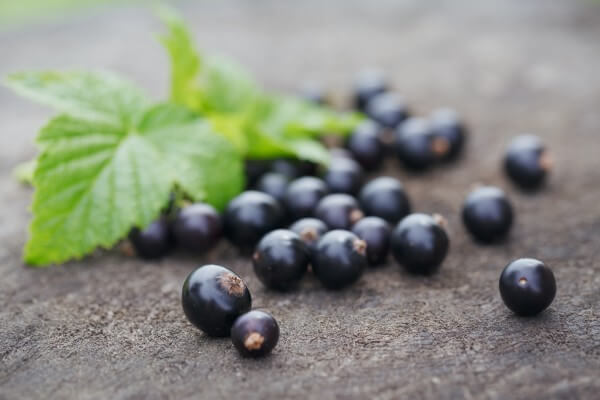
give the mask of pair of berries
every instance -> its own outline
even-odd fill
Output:
[[[250,311],[252,302],[251,295],[244,281],[236,274],[227,268],[216,265],[205,265],[190,273],[184,283],[182,291],[182,304],[184,312],[189,321],[208,335],[216,337],[230,336],[234,345],[242,355],[252,357],[264,356],[272,351],[279,339],[279,327],[275,319],[269,314],[263,311],[255,310]]]
[[[321,227],[311,221],[301,220],[295,228],[300,230],[302,236],[290,230],[280,229],[270,232],[260,241],[252,258],[255,273],[261,282],[269,288],[279,290],[287,290],[295,287],[306,272],[310,263],[316,277],[328,288],[342,288],[356,281],[361,275],[367,264],[366,255],[366,244],[351,232],[343,230],[333,230],[326,233],[315,243],[318,228],[322,231]]]
[[[172,221],[164,215],[143,229],[135,228],[129,233],[129,238],[139,256],[146,259],[157,259],[163,257],[172,249],[173,245],[177,244],[187,250],[198,254],[203,253],[213,248],[222,236],[223,229],[221,219],[216,210],[208,204],[196,203],[181,209]]]

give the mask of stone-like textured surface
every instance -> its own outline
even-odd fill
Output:
[[[439,274],[429,278],[411,278],[393,265],[369,273],[355,286],[343,292],[327,292],[309,277],[298,291],[284,295],[265,291],[253,275],[249,262],[225,244],[206,257],[176,256],[155,264],[127,258],[116,251],[59,267],[38,270],[22,266],[19,254],[25,240],[31,190],[17,185],[11,178],[12,167],[33,155],[32,136],[51,113],[0,88],[0,222],[0,398],[160,399],[167,398],[489,398],[597,398],[600,387],[600,232],[600,46],[600,5],[588,1],[420,2],[305,1],[284,3],[273,1],[189,3],[183,7],[203,47],[229,53],[247,65],[271,88],[292,90],[303,79],[325,82],[341,98],[348,90],[353,74],[364,65],[375,64],[386,70],[419,114],[439,105],[452,105],[466,116],[472,131],[465,157],[458,164],[419,176],[408,176],[391,160],[385,172],[403,178],[417,211],[442,213],[448,217],[451,231],[451,251]],[[0,75],[24,68],[104,67],[126,73],[157,96],[166,92],[167,68],[164,55],[152,35],[160,26],[145,9],[125,8],[68,22],[0,33]],[[227,339],[209,340],[186,322],[179,304],[179,288],[189,270],[207,261],[229,265],[248,281],[257,307],[266,307],[279,319],[282,338],[272,357],[262,360],[241,360]],[[509,260],[522,256],[539,257],[553,267],[558,281],[558,295],[551,308],[535,319],[516,318],[502,305],[496,286],[500,271]],[[506,187],[517,210],[516,225],[506,245],[477,247],[467,236],[457,214],[465,194],[476,181]],[[547,189],[536,195],[523,195],[510,186],[499,170],[499,160],[509,136],[524,131],[539,133],[554,151],[557,168]]]

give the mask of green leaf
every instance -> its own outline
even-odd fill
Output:
[[[140,119],[137,128],[137,130],[144,132],[165,128],[167,128],[176,124],[185,124],[197,120],[198,118],[197,114],[186,108],[172,103],[159,103],[146,110],[146,111]]]
[[[327,108],[318,106],[292,97],[269,95],[262,92],[249,74],[237,64],[225,58],[203,56],[195,50],[191,34],[181,19],[171,11],[162,11],[161,15],[167,26],[167,32],[161,39],[169,53],[171,65],[171,94],[172,100],[199,113],[211,121],[216,131],[226,138],[246,157],[255,158],[296,157],[326,164],[329,158],[324,148],[315,139],[326,133],[346,134],[352,130],[362,118],[356,114],[339,114]]]
[[[286,156],[307,160],[326,165],[329,161],[329,154],[322,144],[316,139],[325,133],[334,133],[345,134],[355,127],[361,117],[351,118],[338,114],[325,108],[313,105],[297,99],[283,96],[262,97],[262,101],[256,103],[252,112],[248,114],[246,125],[246,132],[249,137],[247,152],[249,158],[270,158]]]
[[[185,105],[193,109],[198,109],[198,105],[196,95],[196,81],[200,66],[200,58],[195,49],[191,35],[185,25],[177,15],[170,9],[164,7],[158,12],[161,18],[167,26],[168,32],[160,36],[160,40],[169,53],[171,65],[171,100],[179,104]]]
[[[238,151],[225,139],[213,131],[210,123],[206,122],[177,126],[172,126],[162,130],[148,131],[145,136],[150,141],[158,148],[163,150],[164,162],[172,169],[175,182],[194,200],[201,200],[213,205],[218,209],[223,209],[229,201],[243,190],[244,184],[244,176],[242,159]]]
[[[241,154],[246,154],[249,146],[249,138],[246,132],[246,119],[244,114],[222,114],[219,113],[215,114],[210,114],[206,117],[211,121],[216,132],[217,132],[223,136],[235,146]]]
[[[198,88],[197,93],[199,97],[200,105],[200,111],[206,112],[233,113],[243,111],[259,97],[259,90],[252,78],[240,65],[224,57],[214,56],[206,57],[198,78]]]
[[[261,127],[265,130],[277,135],[288,137],[316,138],[325,134],[337,134],[344,135],[352,131],[364,117],[357,113],[338,113],[328,108],[310,103],[297,98],[282,96],[273,96],[267,99],[266,111],[259,115]]]
[[[79,71],[63,72],[45,71],[37,72],[16,72],[7,78],[6,84],[18,93],[33,100],[75,117],[121,126],[133,125],[147,106],[145,95],[133,84],[111,73],[105,72],[89,72]]]
[[[34,216],[30,229],[30,238],[25,248],[25,261],[34,265],[43,265],[63,262],[73,258],[79,258],[99,247],[110,248],[134,226],[144,226],[154,219],[168,198],[172,182],[169,175],[159,169],[163,163],[161,153],[141,136],[128,133],[103,123],[86,121],[63,115],[52,120],[42,131],[40,135],[47,145],[39,158],[34,178],[35,193],[32,207]]]
[[[306,139],[297,139],[287,141],[287,147],[292,150],[295,156],[300,159],[314,162],[325,166],[329,164],[330,160],[330,155],[328,150],[318,141]]]
[[[292,138],[283,138],[271,135],[266,132],[250,130],[248,133],[248,145],[247,157],[253,159],[284,157],[291,157],[314,162],[324,165],[328,165],[330,158],[329,153],[325,147],[318,141],[310,139]]]
[[[220,208],[232,197],[240,191],[243,185],[243,172],[239,154],[226,140],[212,131],[210,124],[190,119],[190,113],[168,103],[150,108],[141,118],[138,127],[126,130],[109,123],[90,121],[66,115],[57,116],[41,130],[39,139],[43,147],[34,176],[33,220],[30,229],[30,239],[25,248],[25,260],[32,265],[45,265],[82,257],[98,247],[109,248],[126,235],[132,226],[145,226],[155,219],[168,200],[170,191],[178,184],[192,199],[206,201]]]
[[[231,113],[243,110],[252,103],[258,94],[259,90],[252,78],[240,65],[224,57],[202,57],[195,48],[191,34],[183,22],[172,10],[161,10],[159,14],[167,26],[167,33],[159,37],[170,55],[171,71],[171,99],[175,102],[186,106],[196,111],[204,113]]]

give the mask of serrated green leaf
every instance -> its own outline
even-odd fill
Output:
[[[185,25],[177,15],[171,10],[164,7],[158,12],[162,19],[167,26],[168,32],[160,36],[160,40],[169,53],[170,57],[171,75],[171,100],[179,104],[185,105],[195,110],[199,107],[196,92],[196,81],[200,66],[200,58],[196,50],[190,33]]]
[[[191,34],[183,22],[174,12],[162,10],[160,15],[167,26],[167,33],[160,37],[161,41],[169,53],[171,68],[171,99],[196,111],[204,113],[232,113],[242,111],[253,102],[259,91],[258,87],[250,75],[238,64],[227,58],[215,56],[204,57],[195,48]]]
[[[334,134],[345,135],[354,129],[363,118],[359,113],[338,113],[328,108],[313,104],[296,98],[283,96],[272,96],[266,100],[267,104],[262,114],[257,116],[262,129],[273,134],[290,138],[315,138],[326,134]]]
[[[209,57],[205,57],[198,79],[198,88],[197,93],[199,97],[200,105],[200,111],[207,113],[230,113],[243,112],[259,95],[259,89],[249,73],[238,64],[224,57],[213,56]]]
[[[345,136],[354,130],[365,118],[362,114],[354,112],[344,113],[335,112],[329,109],[317,106],[318,107],[311,106],[298,112],[297,116],[291,116],[289,122],[286,126],[286,134],[289,136],[322,136],[324,133]]]
[[[330,152],[319,142],[314,140],[304,139],[298,139],[294,140],[289,140],[286,145],[293,151],[295,156],[300,159],[314,162],[325,166],[329,164],[330,160]]]
[[[296,157],[322,163],[329,162],[324,149],[315,139],[326,133],[346,134],[352,130],[361,119],[356,115],[339,114],[327,108],[318,106],[292,97],[268,95],[262,92],[252,78],[243,68],[226,58],[202,56],[194,47],[191,35],[183,21],[172,12],[162,12],[162,16],[167,26],[167,32],[161,39],[169,53],[171,65],[172,99],[180,104],[198,112],[212,122],[215,129],[237,147],[246,157],[255,158]]]
[[[159,169],[164,164],[160,151],[141,136],[114,129],[111,125],[77,119],[67,116],[59,116],[47,125],[42,133],[47,145],[39,158],[34,178],[33,220],[30,229],[30,238],[25,248],[25,261],[33,265],[44,265],[63,262],[73,258],[80,258],[98,247],[109,248],[125,235],[132,226],[144,226],[153,220],[168,199],[172,184],[172,178]]]
[[[210,114],[206,117],[213,124],[214,130],[223,136],[235,146],[241,154],[246,154],[249,146],[249,138],[245,131],[246,121],[244,114]]]
[[[154,106],[141,117],[139,126],[131,129],[119,128],[110,123],[91,121],[64,115],[55,118],[41,130],[39,137],[43,147],[34,176],[35,195],[32,208],[34,216],[30,229],[30,239],[25,248],[25,260],[32,265],[45,265],[82,257],[98,247],[109,248],[128,233],[132,226],[145,226],[157,217],[162,207],[167,203],[171,191],[177,184],[193,199],[206,201],[220,208],[242,189],[243,177],[240,156],[227,141],[212,131],[209,123],[191,120],[188,112],[170,104]],[[168,115],[173,119],[168,123]]]
[[[174,125],[183,124],[197,120],[198,118],[197,114],[187,108],[171,103],[159,103],[149,108],[140,119],[136,129],[142,132],[146,132],[170,127]]]
[[[7,79],[6,84],[16,92],[35,101],[54,108],[59,111],[80,118],[123,126],[134,124],[148,104],[144,94],[133,84],[111,73],[101,72],[72,71],[68,72],[43,71],[35,71],[31,72],[22,72],[11,74]]]
[[[256,132],[251,130],[248,134],[248,141],[252,144],[248,146],[247,157],[253,159],[284,157],[290,157],[317,163],[324,165],[328,164],[330,160],[330,156],[328,151],[320,142],[311,139],[291,138],[282,138],[270,135],[265,132]]]
[[[163,150],[165,163],[172,169],[175,181],[192,199],[201,200],[213,205],[218,209],[223,209],[229,200],[241,192],[244,186],[243,164],[239,152],[225,139],[214,132],[209,122],[200,123],[169,127],[164,129],[146,132],[145,137],[157,147]]]

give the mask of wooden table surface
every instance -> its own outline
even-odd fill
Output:
[[[439,274],[426,278],[411,277],[392,264],[369,272],[354,286],[342,292],[328,292],[309,276],[297,291],[283,295],[266,291],[253,274],[249,261],[224,242],[213,253],[200,257],[177,255],[152,264],[113,251],[54,268],[34,269],[21,264],[21,249],[25,241],[32,190],[13,181],[12,169],[35,154],[32,138],[51,113],[0,88],[0,296],[0,399],[105,399],[320,398],[443,399],[466,398],[501,399],[599,398],[600,383],[600,2],[582,0],[477,2],[469,1],[316,1],[187,2],[181,6],[201,46],[230,55],[248,66],[269,89],[291,91],[308,79],[328,86],[339,101],[349,94],[354,74],[363,67],[376,64],[389,74],[396,88],[406,96],[415,114],[425,114],[437,106],[454,106],[466,119],[472,132],[463,158],[458,163],[417,176],[406,173],[391,159],[383,173],[402,178],[417,211],[442,213],[449,221],[452,248]],[[112,69],[129,76],[158,98],[167,92],[168,64],[153,35],[162,28],[148,9],[136,6],[85,13],[77,18],[0,31],[0,76],[21,69],[90,67]],[[272,356],[261,360],[241,360],[228,339],[208,339],[185,320],[179,301],[181,282],[194,267],[209,262],[230,266],[248,282],[256,307],[265,307],[278,318],[282,337]],[[503,306],[496,286],[501,269],[512,259],[526,256],[542,259],[553,268],[559,287],[553,306],[537,318],[517,318]],[[490,183],[506,189],[516,209],[516,223],[506,244],[482,247],[471,242],[460,221],[459,210],[464,197],[474,183]],[[522,194],[509,184],[499,169],[502,152],[509,138],[524,131],[540,134],[556,156],[556,168],[546,189],[535,195]]]

